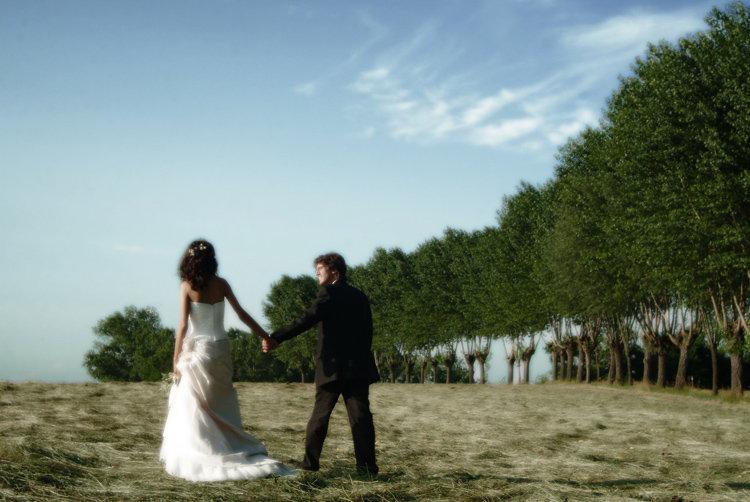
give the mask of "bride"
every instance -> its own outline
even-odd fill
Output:
[[[213,246],[203,239],[191,242],[179,264],[181,312],[175,343],[174,366],[176,385],[172,386],[169,397],[169,410],[164,430],[160,458],[169,474],[191,481],[213,481],[234,480],[294,474],[296,471],[267,456],[267,450],[260,441],[243,431],[237,395],[232,383],[231,346],[223,325],[225,298],[242,321],[266,341],[270,337],[239,304],[227,281],[216,275],[218,265]],[[189,317],[191,328],[190,336],[186,337]]]

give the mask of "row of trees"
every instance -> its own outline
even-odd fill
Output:
[[[593,381],[592,362],[606,353],[609,381],[633,381],[632,354],[637,349],[643,353],[643,380],[649,384],[655,362],[657,385],[667,385],[667,360],[671,349],[681,354],[673,383],[681,389],[687,381],[690,350],[699,338],[711,354],[713,389],[718,392],[721,351],[730,357],[732,394],[742,395],[742,372],[750,311],[750,192],[750,15],[744,4],[736,3],[723,10],[713,9],[706,19],[709,29],[675,43],[652,44],[608,99],[598,128],[587,128],[560,148],[553,178],[539,186],[522,182],[516,194],[504,197],[497,225],[472,232],[450,229],[408,253],[400,249],[377,249],[366,263],[350,268],[350,282],[367,293],[372,303],[375,332],[373,349],[384,376],[394,381],[456,381],[457,361],[462,358],[466,380],[473,382],[476,368],[483,383],[492,348],[502,344],[511,384],[514,364],[522,362],[521,381],[529,381],[529,363],[541,341],[553,359],[552,377]],[[312,276],[283,277],[270,288],[263,310],[273,329],[289,322],[313,302],[318,287]],[[286,376],[310,377],[316,336],[310,332],[282,345],[271,360],[283,365]],[[257,376],[270,369],[259,363]]]
[[[592,381],[591,359],[604,345],[611,356],[609,380],[633,380],[630,352],[638,343],[644,350],[644,380],[649,383],[655,356],[657,385],[667,385],[666,360],[671,346],[680,352],[674,383],[680,389],[687,383],[689,350],[701,336],[711,352],[714,392],[718,390],[719,349],[727,351],[731,362],[731,390],[735,396],[743,393],[742,370],[750,310],[750,192],[750,22],[748,9],[740,2],[721,10],[714,8],[706,19],[709,29],[674,43],[652,44],[609,98],[598,128],[587,128],[560,149],[554,177],[539,187],[523,182],[516,194],[504,198],[497,226],[473,232],[448,229],[442,237],[428,240],[412,252],[377,249],[367,264],[353,268],[351,281],[371,297],[376,325],[375,350],[380,362],[392,370],[402,360],[407,382],[416,365],[422,373],[442,362],[450,379],[451,368],[459,354],[464,356],[471,380],[476,363],[482,379],[492,340],[503,340],[510,373],[515,358],[525,362],[524,380],[528,382],[528,363],[545,332],[553,363],[553,380],[561,367],[570,380],[577,354],[577,381]]]
[[[139,308],[129,305],[121,312],[116,312],[98,322],[93,329],[97,337],[93,348],[84,355],[84,366],[92,377],[100,381],[159,381],[172,370],[175,331],[162,325],[159,315],[153,307]],[[314,373],[313,357],[315,342],[314,330],[295,339],[294,343],[285,343],[278,350],[268,354],[262,352],[261,339],[254,334],[231,327],[227,332],[231,345],[235,381],[260,382],[271,382],[310,381]],[[296,281],[305,285],[308,295],[304,297],[299,290],[284,289],[288,279],[283,279],[274,290],[278,294],[297,294],[295,301],[309,299],[310,288],[314,299],[317,289],[316,283],[310,276],[303,276]],[[468,371],[459,363],[455,368],[454,381],[468,382]],[[312,303],[311,299],[309,303],[299,304],[299,310],[289,311],[288,318],[293,319]],[[438,370],[435,376],[441,381],[445,381],[445,372]],[[385,378],[390,379],[386,369]],[[279,315],[277,309],[273,315]]]
[[[533,272],[542,303],[550,313],[551,340],[548,345],[554,357],[565,355],[568,373],[574,345],[583,355],[588,376],[590,355],[602,338],[613,354],[614,377],[624,377],[621,360],[638,337],[645,350],[645,380],[649,378],[652,353],[656,355],[657,385],[666,385],[665,359],[670,345],[680,349],[680,363],[674,380],[677,388],[685,386],[689,349],[701,335],[712,353],[714,392],[718,385],[717,348],[722,345],[731,359],[731,387],[733,395],[742,395],[742,364],[747,332],[750,277],[750,197],[747,190],[750,175],[750,17],[747,7],[737,2],[723,11],[715,8],[706,19],[709,30],[684,38],[675,45],[664,42],[650,46],[644,57],[636,60],[632,75],[620,78],[620,86],[607,101],[600,128],[584,130],[561,149],[554,178],[542,187],[524,186],[508,203],[513,204],[526,200],[536,205],[530,216],[536,237]]]

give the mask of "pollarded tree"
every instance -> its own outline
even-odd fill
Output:
[[[517,354],[521,356],[527,368],[531,357],[534,353],[539,336],[549,322],[549,313],[541,285],[534,273],[540,254],[541,235],[546,231],[543,225],[545,212],[543,193],[538,187],[522,182],[519,192],[511,196],[505,196],[497,217],[499,225],[497,236],[498,242],[496,253],[499,266],[495,268],[492,274],[496,286],[492,292],[501,311],[499,318],[500,333],[511,338],[515,342]]]
[[[497,242],[490,230],[468,232],[449,228],[445,232],[443,238],[452,258],[451,266],[460,296],[457,300],[457,308],[462,312],[463,326],[463,335],[459,340],[469,373],[469,382],[474,384],[474,364],[478,361],[480,370],[480,382],[485,384],[485,366],[490,354],[491,342],[495,335],[494,328],[498,308],[492,304],[485,273],[497,264],[494,260],[497,255],[493,250]]]
[[[302,315],[315,301],[319,287],[318,282],[312,276],[304,275],[293,277],[283,275],[280,280],[272,284],[263,304],[263,314],[270,323],[271,330],[278,329],[290,323]],[[274,355],[281,361],[299,371],[302,383],[306,383],[306,377],[313,367],[317,338],[317,328],[311,328],[305,332],[283,343],[274,351]]]
[[[446,366],[446,383],[450,383],[453,366],[456,362],[457,351],[460,338],[465,331],[465,310],[462,306],[463,302],[458,281],[451,266],[453,258],[444,239],[432,238],[421,244],[410,256],[410,260],[416,284],[415,307],[412,318],[422,346],[436,347],[433,357]]]
[[[163,374],[171,371],[174,348],[174,330],[162,326],[160,318],[155,308],[149,307],[139,309],[134,306],[128,306],[121,312],[117,312],[99,321],[93,330],[98,339],[94,343],[94,348],[86,353],[83,364],[90,376],[100,381],[159,381]]]
[[[402,360],[405,372],[405,382],[409,384],[418,355],[419,341],[413,315],[415,305],[416,285],[408,255],[399,248],[387,250],[378,247],[364,267],[363,273],[358,276],[357,283],[369,298],[372,310],[374,330],[373,349],[382,355],[389,367],[391,382],[395,383],[397,375],[396,368]]]
[[[623,229],[631,240],[630,255],[654,279],[667,280],[672,291],[691,296],[690,302],[701,297],[683,289],[684,284],[701,285],[708,294],[732,361],[732,393],[742,395],[742,355],[749,313],[750,258],[747,251],[750,232],[750,200],[744,187],[750,185],[750,128],[747,117],[750,112],[750,18],[747,7],[737,2],[723,11],[715,8],[706,19],[710,29],[682,39],[674,46],[665,42],[650,46],[645,56],[636,61],[632,76],[624,78],[609,102],[606,113],[614,143],[620,152],[616,166],[621,184]]]
[[[632,335],[627,319],[632,318],[635,300],[645,294],[641,285],[643,281],[641,271],[632,265],[628,252],[628,241],[623,239],[620,227],[628,223],[617,220],[621,211],[620,188],[621,184],[614,168],[616,154],[608,128],[597,129],[585,128],[579,136],[570,140],[560,149],[554,184],[554,207],[556,216],[544,247],[544,262],[548,271],[543,282],[549,298],[559,315],[596,321],[602,328],[614,362],[610,382],[622,377],[621,354],[623,350],[629,351]],[[588,329],[580,333],[581,359],[587,359],[599,349],[598,330]],[[628,342],[627,349],[623,348],[624,339]],[[583,375],[580,364],[578,374]]]

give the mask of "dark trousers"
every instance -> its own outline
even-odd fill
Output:
[[[319,470],[319,460],[325,438],[327,434],[330,416],[338,400],[339,396],[343,395],[348,414],[354,445],[357,471],[374,474],[378,472],[375,458],[375,434],[372,415],[369,408],[369,382],[365,380],[338,380],[317,387],[315,403],[312,416],[307,425],[305,444],[305,456],[300,466],[304,469]]]

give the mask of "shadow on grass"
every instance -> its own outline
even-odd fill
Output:
[[[453,474],[430,476],[427,479],[448,479],[464,483],[472,481],[488,480],[503,481],[513,484],[522,484],[551,483],[578,487],[593,486],[616,486],[639,485],[651,485],[665,483],[670,481],[644,478],[636,478],[606,481],[592,482],[581,482],[572,480],[558,479],[546,480],[542,479],[511,477],[491,475],[480,475],[464,473],[455,473]]]
[[[454,473],[443,475],[429,476],[426,478],[431,480],[446,479],[457,481],[464,483],[483,480],[504,481],[510,484],[527,484],[548,483],[582,488],[589,487],[613,487],[636,486],[647,486],[663,484],[668,484],[674,486],[688,486],[684,483],[675,483],[666,479],[634,478],[630,478],[602,481],[582,482],[573,480],[559,479],[552,479],[548,480],[531,478],[510,477],[491,475],[480,475],[465,473]],[[725,483],[713,483],[714,487],[719,485],[736,490],[750,490],[750,482],[729,482]]]

